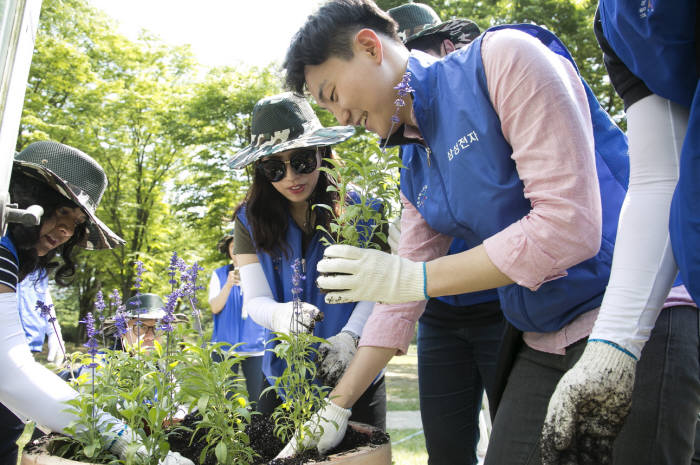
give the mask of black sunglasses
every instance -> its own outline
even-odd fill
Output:
[[[270,158],[259,162],[257,168],[268,181],[273,182],[277,182],[283,179],[286,174],[286,166],[288,163],[297,174],[308,174],[314,171],[317,167],[317,148],[309,148],[294,152],[288,161],[284,161],[277,158]]]

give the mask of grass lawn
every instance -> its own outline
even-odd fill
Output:
[[[428,459],[425,447],[424,437],[421,430],[413,429],[402,429],[400,430],[388,430],[392,440],[392,463],[396,465],[425,465]]]

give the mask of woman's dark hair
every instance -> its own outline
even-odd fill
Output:
[[[308,65],[318,65],[323,63],[331,57],[337,57],[346,61],[352,59],[353,55],[352,46],[352,36],[361,29],[368,28],[400,42],[397,31],[398,27],[396,22],[385,12],[380,9],[372,0],[333,0],[325,4],[309,17],[300,30],[295,34],[287,51],[283,66],[286,70],[285,82],[287,87],[294,92],[303,93],[305,84],[304,68]]]
[[[12,202],[17,204],[19,208],[26,208],[31,205],[40,205],[44,210],[40,224],[36,226],[26,226],[16,223],[9,223],[8,231],[17,250],[19,261],[19,281],[34,271],[39,271],[40,277],[55,268],[54,278],[57,283],[64,286],[68,284],[75,273],[76,268],[73,258],[74,247],[83,241],[87,233],[87,228],[85,224],[76,227],[73,236],[65,243],[43,256],[38,256],[35,247],[40,238],[40,231],[43,224],[54,215],[57,210],[62,207],[78,208],[75,203],[63,196],[44,182],[20,172],[14,171],[12,176],[9,190]],[[63,262],[60,266],[57,261],[52,261],[59,252]]]
[[[227,259],[231,259],[229,252],[231,242],[234,238],[234,236],[230,234],[226,234],[217,244],[217,250],[221,253],[226,256]]]
[[[259,170],[254,168],[253,182],[248,191],[245,202],[246,208],[246,216],[252,230],[252,238],[256,248],[273,256],[280,253],[289,254],[289,247],[286,241],[286,234],[288,226],[287,217],[289,213],[289,202],[264,176]],[[327,187],[336,184],[331,176],[325,171],[320,171],[316,187],[307,201],[309,205],[309,215],[314,204],[326,204],[336,211],[339,206],[337,191],[328,192]],[[332,218],[331,212],[323,208],[314,208],[315,218],[313,231],[317,225],[321,225],[328,229]],[[321,166],[332,168],[331,163],[325,159],[336,158],[329,146],[324,146],[318,148],[322,159]],[[237,217],[240,206],[233,217]]]

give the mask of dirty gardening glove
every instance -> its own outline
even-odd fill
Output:
[[[51,330],[48,339],[48,353],[47,358],[48,362],[52,363],[56,365],[61,365],[64,359],[64,353],[63,348],[65,346],[60,333],[60,329],[58,335],[55,331]]]
[[[373,249],[364,249],[346,245],[333,245],[325,248],[324,257],[317,265],[318,273],[334,273],[334,275],[320,275],[317,279],[317,286],[327,292],[324,300],[328,303],[340,303],[364,300],[391,304],[418,301],[426,299],[425,263],[413,261]]]
[[[147,462],[148,455],[145,446],[142,445],[138,436],[126,425],[120,424],[118,429],[112,432],[112,436],[116,435],[108,449],[111,452],[127,462],[131,461],[135,463]],[[159,461],[159,465],[195,465],[192,461],[175,452],[169,451],[165,457]],[[142,460],[137,460],[142,457]]]
[[[322,409],[315,413],[309,421],[304,424],[301,431],[295,432],[294,436],[281,452],[274,458],[278,459],[290,457],[295,455],[299,451],[309,449],[316,446],[319,452],[324,454],[339,444],[344,437],[348,421],[352,410],[343,408],[337,405],[330,400],[326,400],[326,405]]]
[[[359,337],[349,331],[345,330],[329,338],[319,346],[319,365],[317,375],[320,381],[326,386],[334,387],[345,371],[356,352],[359,340]]]
[[[635,375],[636,359],[628,352],[616,345],[602,340],[589,340],[583,354],[579,360],[560,380],[550,400],[542,432],[541,445],[543,465],[558,465],[611,464],[613,443],[623,425],[630,408]]]
[[[307,333],[312,333],[316,322],[323,319],[323,314],[318,308],[311,304],[305,302],[301,302],[301,308],[297,311],[294,310],[294,301],[283,303],[277,303],[271,321],[271,330],[277,332],[286,334]]]

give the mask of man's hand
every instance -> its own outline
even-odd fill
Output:
[[[326,406],[314,414],[310,420],[302,426],[302,431],[295,432],[294,436],[281,452],[274,458],[278,459],[290,457],[295,455],[299,451],[305,450],[316,446],[319,452],[323,454],[330,450],[339,444],[344,437],[351,411],[338,406],[330,400],[327,400]],[[300,442],[298,438],[302,438]]]
[[[324,315],[317,307],[309,303],[301,302],[301,308],[294,310],[294,302],[290,301],[279,305],[272,318],[272,331],[286,334],[307,333],[312,333],[316,322],[322,320]]]
[[[550,400],[547,414],[543,428],[541,442],[542,461],[544,465],[566,465],[611,464],[613,443],[622,427],[630,409],[635,375],[636,360],[621,349],[604,341],[590,340],[581,358],[560,380]]]
[[[52,330],[48,337],[48,351],[47,360],[51,363],[57,365],[61,365],[64,359],[64,352],[63,348],[65,347],[64,343],[60,334],[56,334],[56,332]]]
[[[350,362],[357,351],[358,336],[347,331],[342,331],[339,333],[327,339],[327,343],[322,343],[319,347],[319,366],[317,376],[322,383],[327,386],[334,387],[345,371]]]
[[[391,304],[424,300],[426,287],[424,263],[413,261],[373,249],[365,249],[344,245],[333,245],[326,248],[323,259],[317,265],[318,273],[330,273],[331,275],[317,277],[317,285],[326,292],[325,301],[332,304],[364,300]]]

